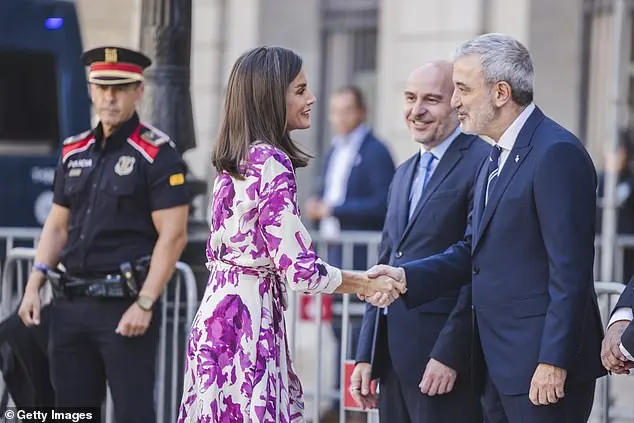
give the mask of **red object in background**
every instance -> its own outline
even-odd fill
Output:
[[[300,297],[300,316],[301,320],[310,321],[316,321],[316,315],[317,297],[309,295],[303,294]],[[332,321],[332,295],[322,294],[322,321]]]
[[[343,397],[342,402],[346,410],[357,411],[367,411],[358,406],[358,405],[352,396],[349,391],[350,382],[352,373],[354,369],[355,364],[355,360],[346,360],[344,363],[344,373],[342,389]],[[372,393],[376,394],[376,380],[371,381],[370,390]]]

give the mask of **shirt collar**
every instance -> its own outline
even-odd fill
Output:
[[[510,151],[513,149],[516,140],[522,128],[536,107],[534,103],[530,103],[518,116],[505,131],[500,138],[498,144],[503,150]]]
[[[458,126],[448,137],[439,144],[430,150],[426,150],[422,145],[420,151],[421,156],[427,151],[431,152],[437,160],[441,160],[441,159],[453,142],[461,133],[460,126]]]
[[[130,119],[125,122],[118,128],[106,139],[106,143],[103,145],[107,148],[113,148],[123,144],[135,131],[139,123],[139,118],[137,113],[135,112]],[[100,121],[94,130],[95,142],[96,148],[101,148],[101,142],[104,136],[102,123]]]
[[[349,144],[353,144],[360,145],[367,135],[370,130],[369,126],[364,123],[362,123],[354,129],[349,133],[343,136],[339,135],[333,138],[333,145]]]

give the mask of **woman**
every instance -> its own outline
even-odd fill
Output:
[[[285,283],[293,290],[310,293],[356,293],[363,296],[378,292],[386,293],[395,298],[406,289],[387,280],[369,280],[365,275],[336,269],[318,258],[312,248],[310,236],[300,220],[296,195],[295,169],[307,165],[309,157],[296,146],[289,134],[292,130],[309,128],[314,97],[308,88],[300,57],[288,49],[260,47],[249,51],[240,57],[234,65],[228,83],[223,120],[213,156],[213,163],[218,173],[214,186],[210,237],[207,246],[209,281],[193,323],[188,346],[183,395],[178,422],[220,421],[277,422],[303,421],[302,387],[290,360],[283,312],[287,308]]]

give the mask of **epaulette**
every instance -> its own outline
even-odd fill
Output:
[[[170,145],[173,149],[175,146],[169,137],[169,136],[150,125],[146,123],[141,123],[138,128],[128,139],[128,143],[140,153],[148,162],[152,163],[158,154],[162,145]]]
[[[69,137],[64,140],[62,148],[62,162],[65,163],[69,157],[77,153],[87,150],[95,141],[92,130],[89,130],[74,136]]]
[[[168,135],[149,124],[141,121],[139,132],[140,137],[144,140],[153,145],[158,146],[172,142]]]
[[[63,145],[68,145],[76,143],[85,140],[91,134],[92,130],[89,129],[81,133],[67,138],[63,141]]]

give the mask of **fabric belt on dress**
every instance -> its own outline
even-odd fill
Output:
[[[285,311],[288,307],[287,288],[284,279],[279,274],[275,268],[271,267],[253,267],[234,264],[219,260],[211,260],[206,263],[207,270],[211,271],[215,270],[228,271],[232,271],[258,277],[268,279],[271,283],[271,287],[273,296],[279,298],[282,306]]]

